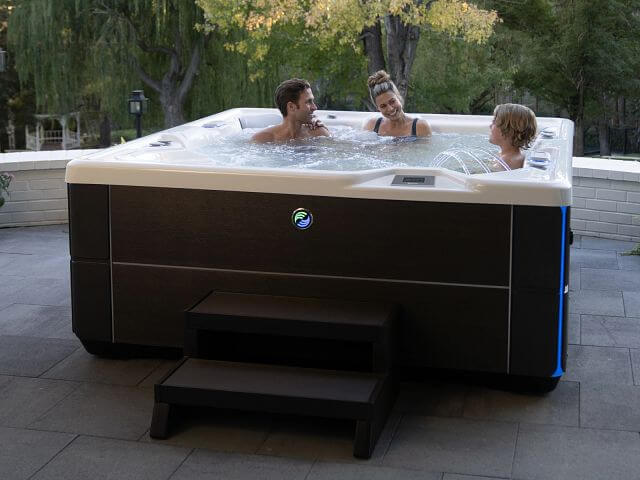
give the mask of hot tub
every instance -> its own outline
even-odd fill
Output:
[[[66,174],[69,198],[73,330],[89,352],[101,352],[118,345],[177,347],[183,346],[183,312],[211,291],[219,291],[319,298],[388,301],[401,307],[397,365],[409,369],[439,368],[515,375],[555,382],[565,371],[573,124],[565,119],[538,118],[540,132],[522,170],[470,175],[443,168],[404,166],[352,171],[217,166],[201,152],[203,146],[248,128],[256,128],[279,122],[279,113],[270,109],[233,109],[69,162]],[[449,132],[487,134],[491,116],[419,115],[427,119],[436,135]],[[330,129],[341,124],[359,128],[371,113],[326,111],[317,114]]]

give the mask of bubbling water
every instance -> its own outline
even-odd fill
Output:
[[[211,144],[201,148],[198,152],[208,155],[216,166],[228,167],[279,168],[348,171],[397,167],[440,167],[468,174],[488,173],[510,169],[498,156],[499,149],[488,142],[488,135],[472,134],[434,134],[429,137],[382,137],[373,132],[360,130],[345,126],[331,126],[331,137],[318,137],[281,143],[256,144],[249,140],[258,129],[246,129],[236,135],[221,137]]]

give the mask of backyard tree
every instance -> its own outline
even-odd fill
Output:
[[[516,85],[526,88],[566,110],[575,123],[574,154],[580,157],[584,152],[584,130],[589,116],[598,124],[605,118],[609,107],[619,95],[637,95],[640,84],[640,41],[637,34],[640,29],[640,0],[555,0],[550,10],[552,17],[536,40],[530,44],[530,50],[523,60],[516,75]]]
[[[97,41],[102,44],[111,46],[114,50],[114,58],[128,63],[143,82],[157,93],[164,115],[165,128],[185,123],[183,106],[197,74],[203,57],[203,50],[210,37],[209,33],[199,33],[194,30],[194,24],[203,21],[202,11],[194,2],[181,0],[93,0],[94,6],[93,11],[102,24]]]
[[[8,50],[6,70],[0,74],[0,152],[10,148],[21,148],[24,143],[24,127],[26,118],[34,111],[35,105],[33,94],[32,84],[28,82],[20,82],[15,67],[15,51],[8,46],[7,33],[9,18],[15,10],[15,0],[5,0],[0,3],[0,47],[4,50]]]
[[[203,31],[227,31],[236,28],[246,32],[245,37],[235,42],[228,42],[228,48],[248,55],[250,62],[256,65],[265,57],[269,48],[268,40],[274,31],[286,25],[303,25],[303,35],[312,38],[315,46],[328,48],[336,43],[360,49],[367,59],[369,73],[385,68],[389,71],[402,94],[406,96],[421,29],[428,28],[461,37],[468,41],[482,43],[489,38],[498,19],[496,12],[483,10],[465,1],[457,0],[312,0],[306,3],[295,0],[257,0],[253,2],[228,0],[195,0],[205,12],[205,23],[202,27]],[[293,50],[300,47],[293,37],[287,49]],[[383,46],[383,28],[386,35],[386,59]]]
[[[32,78],[35,84],[38,106],[53,111],[71,111],[88,96],[99,97],[100,109],[117,116],[123,111],[123,102],[128,89],[142,82],[156,92],[162,109],[165,127],[169,127],[184,122],[184,102],[198,71],[209,35],[194,31],[194,24],[203,21],[202,11],[193,1],[163,0],[15,0],[16,7],[9,24],[9,34],[16,53],[16,65],[21,78]]]

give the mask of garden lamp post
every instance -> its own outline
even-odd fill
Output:
[[[7,52],[0,47],[0,72],[5,72],[6,70],[7,60]]]
[[[147,108],[148,99],[144,95],[143,90],[135,90],[132,91],[128,100],[128,106],[129,114],[134,115],[136,124],[137,138],[140,138],[142,135],[141,124],[141,118],[144,112],[146,112]]]

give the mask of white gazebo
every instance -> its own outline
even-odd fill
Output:
[[[35,132],[31,133],[28,126],[25,126],[26,149],[38,151],[44,149],[60,149],[64,150],[78,148],[81,146],[80,122],[80,112],[73,112],[65,114],[35,114],[36,122]],[[46,130],[42,123],[47,120],[53,120],[59,123],[61,129]],[[75,119],[76,127],[75,131],[69,130],[68,125],[70,117]]]

